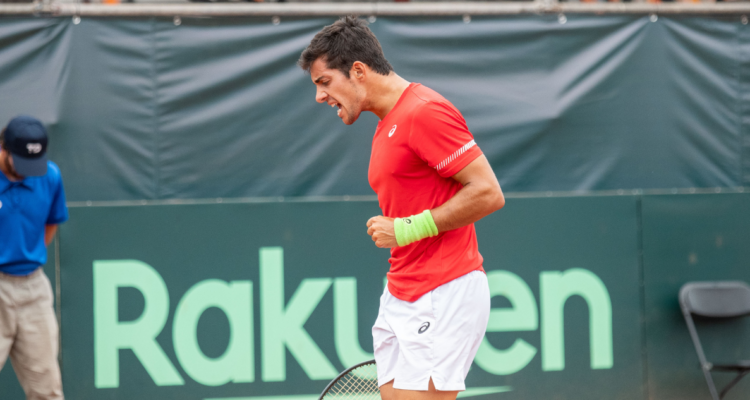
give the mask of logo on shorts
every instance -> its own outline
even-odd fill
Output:
[[[420,328],[418,331],[419,334],[421,334],[425,332],[430,326],[430,324],[429,322],[425,322]]]
[[[389,132],[388,137],[392,137],[395,132],[397,128],[397,124],[396,126],[395,124]]]
[[[405,222],[403,223],[410,224],[412,223],[411,219],[407,218],[406,217],[403,221]]]

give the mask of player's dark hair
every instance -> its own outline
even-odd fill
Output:
[[[324,28],[316,34],[309,45],[302,53],[298,63],[301,68],[309,72],[312,64],[320,57],[324,57],[328,68],[338,69],[349,79],[349,72],[354,62],[359,61],[367,65],[374,71],[382,75],[387,75],[394,70],[390,63],[386,60],[379,42],[367,25],[367,21],[351,16],[347,16]]]
[[[4,141],[5,137],[6,128],[2,128],[2,130],[0,130],[0,148],[6,149],[5,139]]]

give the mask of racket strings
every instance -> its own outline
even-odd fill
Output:
[[[380,393],[377,378],[377,372],[375,364],[369,364],[353,370],[348,373],[332,386],[324,397],[325,400],[380,400]]]

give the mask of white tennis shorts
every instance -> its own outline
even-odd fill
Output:
[[[487,277],[483,271],[473,271],[442,285],[412,302],[403,301],[393,296],[386,287],[380,300],[379,315],[372,329],[379,387],[393,380],[393,387],[397,389],[427,391],[431,377],[437,391],[465,391],[464,381],[486,330],[490,308],[490,297]]]

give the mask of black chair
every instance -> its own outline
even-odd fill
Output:
[[[706,380],[713,400],[719,400],[746,375],[750,372],[750,360],[738,361],[728,364],[714,364],[707,361],[693,319],[693,315],[709,318],[735,318],[750,315],[750,286],[743,282],[733,281],[691,282],[682,286],[679,295],[680,305]],[[718,393],[711,374],[712,371],[721,372],[733,372],[738,375]]]

